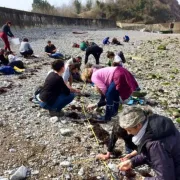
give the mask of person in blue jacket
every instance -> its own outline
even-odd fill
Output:
[[[125,35],[123,38],[124,42],[129,42],[130,39],[129,36]]]
[[[106,37],[103,41],[104,46],[105,45],[109,45],[110,44],[109,39],[109,37]]]

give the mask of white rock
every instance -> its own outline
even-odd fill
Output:
[[[38,175],[39,173],[39,171],[37,170],[33,170],[32,172],[31,170],[31,175]]]
[[[84,168],[83,167],[79,170],[78,175],[83,176],[84,174]]]
[[[50,118],[50,122],[54,124],[55,123],[59,120],[57,116],[52,117]]]
[[[65,136],[73,133],[74,132],[70,129],[66,129],[62,128],[64,129],[60,129],[61,135]]]
[[[17,170],[10,178],[10,180],[21,180],[25,178],[26,178],[28,169],[24,166],[21,166],[21,167],[17,169]]]
[[[64,161],[60,163],[60,166],[64,167],[68,167],[72,164],[68,161]]]
[[[11,148],[10,150],[9,148],[9,152],[13,153],[16,152],[16,149]]]
[[[112,171],[118,173],[119,171],[117,165],[109,163],[108,166]]]

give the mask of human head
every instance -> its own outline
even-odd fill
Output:
[[[112,59],[114,59],[115,55],[114,52],[108,51],[107,54],[107,58]]]
[[[50,47],[51,45],[51,41],[49,41],[51,40],[47,41],[47,43]]]
[[[119,66],[121,64],[122,60],[117,54],[114,58],[113,65],[114,66]]]
[[[8,21],[5,23],[9,26],[11,26],[12,25],[11,21]]]
[[[56,60],[52,62],[52,66],[51,64],[53,70],[61,74],[64,73],[65,68],[64,67],[64,62],[61,60]]]
[[[135,107],[128,107],[124,109],[122,113],[120,113],[119,118],[119,125],[123,128],[128,132],[128,134],[136,135],[139,132],[143,125],[149,115],[152,114],[152,111],[148,108],[147,107],[143,109],[137,106],[133,106]]]
[[[85,68],[81,75],[81,79],[85,82],[91,82],[91,77],[93,72],[92,68]]]
[[[28,38],[24,38],[23,41],[24,42],[28,42],[29,41]]]

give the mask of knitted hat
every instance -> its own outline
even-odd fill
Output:
[[[119,123],[121,127],[126,129],[127,128],[132,128],[134,127],[145,120],[146,118],[145,112],[143,111],[144,110],[138,107],[126,107],[128,108],[124,109],[122,113],[120,113],[119,118]]]

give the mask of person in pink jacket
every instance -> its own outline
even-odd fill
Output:
[[[102,117],[98,120],[103,121],[108,121],[112,119],[110,118],[116,115],[117,115],[120,102],[120,97],[123,101],[129,98],[134,91],[138,88],[138,84],[137,82],[131,73],[126,69],[122,67],[118,66],[119,67],[106,67],[101,69],[89,68],[85,69],[82,75],[82,80],[86,81],[87,82],[93,82],[96,88],[100,94],[106,98],[106,109],[105,116]],[[96,106],[94,106],[90,108],[94,108]]]

